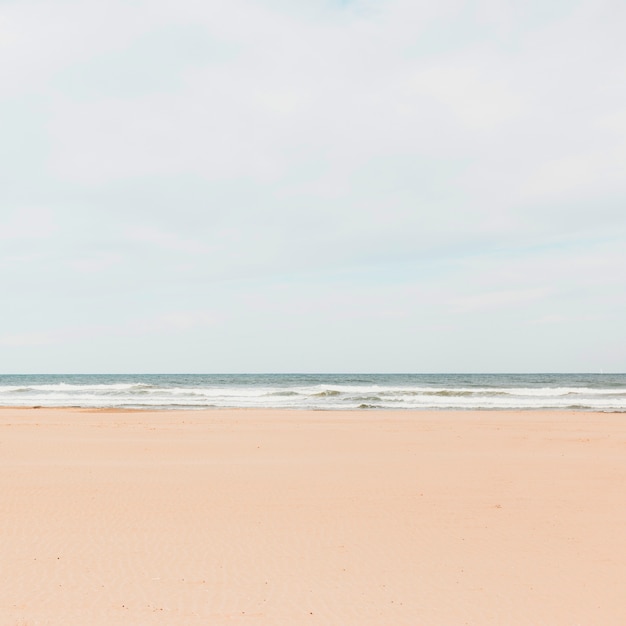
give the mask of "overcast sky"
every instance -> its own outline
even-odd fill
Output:
[[[626,4],[621,0],[567,1],[353,0],[0,0],[0,373],[199,372],[439,372],[626,371]]]

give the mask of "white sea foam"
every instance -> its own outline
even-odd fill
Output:
[[[520,375],[498,376],[442,375],[437,378],[384,375],[288,376],[273,375],[240,377],[234,376],[168,376],[140,376],[124,380],[114,377],[31,377],[0,377],[0,404],[7,406],[59,406],[153,408],[249,407],[319,409],[353,409],[366,407],[388,409],[582,409],[608,411],[626,411],[626,377],[603,380],[584,375],[564,376],[535,375],[530,380]],[[360,378],[368,379],[356,382]]]

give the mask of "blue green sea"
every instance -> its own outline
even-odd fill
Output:
[[[342,409],[410,409],[417,410],[474,409],[552,409],[621,412],[626,410],[626,374],[187,374],[132,374],[56,375],[0,375],[0,406],[57,406],[148,409],[261,408],[333,410]]]

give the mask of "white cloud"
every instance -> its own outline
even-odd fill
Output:
[[[24,333],[7,333],[0,335],[0,346],[8,348],[34,347],[47,345],[59,342],[59,338],[56,332],[49,333],[45,332],[28,332]]]
[[[145,319],[135,320],[129,324],[128,329],[133,335],[142,334],[182,333],[212,325],[216,323],[216,318],[214,314],[203,311],[174,311],[165,313]]]
[[[78,272],[86,274],[91,274],[105,271],[122,263],[123,259],[122,255],[107,253],[97,253],[86,256],[77,256],[67,261],[67,266]]]
[[[123,236],[131,242],[146,244],[151,244],[163,249],[190,254],[201,254],[209,252],[209,247],[196,240],[189,238],[183,238],[172,232],[167,232],[154,227],[144,227],[130,228]]]
[[[272,344],[291,364],[312,343],[294,333],[324,334],[347,354],[378,334],[397,349],[414,328],[447,329],[446,356],[457,359],[486,340],[490,326],[504,333],[530,319],[551,321],[533,326],[587,329],[594,314],[612,331],[626,264],[621,247],[626,228],[624,166],[626,162],[623,2],[511,3],[395,0],[345,3],[234,0],[228,3],[160,0],[62,1],[53,5],[30,0],[0,4],[0,54],[12,62],[0,65],[0,105],[7,114],[0,155],[3,197],[0,201],[0,267],[7,299],[7,321],[27,337],[47,325],[31,311],[48,310],[50,328],[84,328],[63,340],[81,346],[95,336],[128,338],[137,330],[195,338],[192,355],[211,342],[227,354],[225,337],[250,358],[249,345],[263,346],[282,328],[291,330]],[[407,345],[436,357],[439,344],[411,339]],[[394,361],[381,338],[367,366],[376,370],[377,354]],[[332,367],[332,348],[327,362],[318,350],[319,368]]]
[[[455,307],[458,313],[462,314],[480,312],[491,312],[503,309],[522,306],[540,299],[546,296],[546,290],[542,288],[516,290],[510,289],[487,292],[479,292],[468,295],[462,296],[456,300]]]
[[[53,213],[47,208],[24,207],[19,209],[13,209],[0,213],[0,240],[12,241],[21,240],[28,240],[49,239],[57,232],[58,226],[55,222]]]

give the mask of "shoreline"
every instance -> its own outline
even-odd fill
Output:
[[[249,412],[269,412],[303,414],[310,413],[357,413],[378,415],[383,414],[401,414],[408,413],[420,415],[427,414],[437,415],[442,414],[530,414],[537,413],[560,414],[566,413],[586,415],[595,414],[599,415],[626,414],[626,410],[608,410],[604,411],[595,409],[563,407],[555,408],[538,408],[534,407],[514,408],[379,408],[375,407],[361,408],[345,408],[277,407],[243,407],[239,406],[227,407],[179,407],[175,408],[131,407],[94,407],[74,405],[62,406],[30,405],[26,406],[14,405],[0,405],[0,412],[17,410],[32,411],[91,412],[113,413],[118,412],[141,413],[177,413],[181,412],[198,413]]]
[[[32,626],[133,625],[202,626],[206,624],[386,626],[528,625],[571,626],[590,623],[617,626],[626,623],[622,584],[626,578],[626,507],[622,504],[626,485],[626,423],[621,414],[566,410],[481,411],[242,409],[184,410],[131,410],[0,407],[0,550],[6,575],[0,588],[0,623]]]
[[[23,377],[0,375],[0,405],[79,407],[149,410],[192,410],[233,409],[238,407],[284,410],[510,410],[574,410],[606,412],[626,411],[626,374],[597,375],[585,374],[322,374],[204,375],[137,375],[35,375]]]

